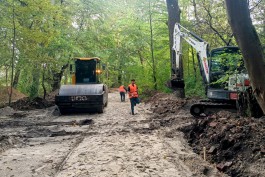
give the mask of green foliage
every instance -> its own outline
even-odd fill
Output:
[[[185,80],[185,89],[186,93],[185,93],[187,97],[194,97],[194,96],[196,97],[205,98],[205,86],[203,84],[202,79],[199,80],[194,77],[186,77]]]
[[[41,82],[44,74],[44,84],[48,92],[52,90],[52,86],[59,72],[64,72],[64,78],[70,79],[69,69],[62,70],[63,66],[70,62],[73,57],[99,57],[106,66],[106,70],[102,73],[102,80],[111,87],[117,87],[121,84],[128,85],[131,79],[135,78],[141,92],[154,89],[153,77],[155,73],[158,90],[166,92],[171,92],[164,84],[170,79],[170,60],[166,5],[164,0],[90,0],[56,1],[52,5],[50,0],[37,1],[33,0],[16,1],[15,0],[0,1],[0,80],[2,86],[5,82],[5,73],[10,81],[12,43],[13,36],[12,14],[15,18],[16,32],[16,44],[15,73],[19,72],[18,89],[22,92],[34,97],[43,93]],[[231,35],[231,31],[226,19],[226,14],[223,2],[208,0],[201,1],[195,0],[195,7],[192,1],[180,0],[179,4],[181,9],[181,24],[205,39],[213,47],[223,46],[231,39],[230,44],[236,44]],[[186,88],[186,95],[204,95],[204,89],[202,85],[197,59],[193,60],[189,46],[183,44],[184,69]],[[262,1],[253,11],[256,21],[262,21],[264,14]],[[150,47],[150,14],[152,23],[154,48],[154,66],[152,59]],[[257,23],[258,31],[262,34],[263,27],[261,23]]]
[[[212,73],[221,73],[217,75],[216,75],[214,80],[213,80],[211,84],[217,86],[219,85],[220,86],[225,88],[229,79],[229,76],[243,72],[246,72],[246,70],[244,66],[242,55],[240,52],[235,52],[237,53],[219,53],[218,55],[214,56],[211,58],[212,62]]]

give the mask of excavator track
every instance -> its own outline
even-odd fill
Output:
[[[236,113],[237,109],[236,103],[230,103],[214,102],[210,100],[201,100],[201,101],[192,105],[190,109],[190,113],[195,117],[206,117],[215,113],[220,110],[228,110]]]

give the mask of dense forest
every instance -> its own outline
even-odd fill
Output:
[[[165,84],[170,78],[170,55],[167,5],[165,0],[59,0],[45,0],[41,1],[29,0],[0,0],[0,87],[12,86],[30,97],[42,96],[59,88],[60,83],[69,83],[69,64],[73,57],[100,57],[105,66],[102,78],[109,87],[116,87],[122,84],[128,84],[131,78],[135,78],[141,90],[154,90],[169,91]],[[181,24],[208,42],[211,48],[237,44],[228,21],[226,9],[224,1],[208,0],[179,0]],[[204,92],[195,51],[188,45],[183,45],[183,59],[186,95],[193,95],[202,96]],[[249,4],[252,20],[264,49],[265,39],[265,0],[251,0]]]

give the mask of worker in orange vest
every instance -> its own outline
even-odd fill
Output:
[[[127,91],[125,87],[123,86],[125,85],[121,85],[119,88],[120,95],[121,99],[121,102],[125,102],[125,94]]]
[[[136,114],[134,112],[134,106],[137,106],[135,105],[140,103],[138,92],[138,88],[136,84],[135,83],[135,79],[133,79],[132,78],[131,83],[128,87],[128,94],[130,99],[131,107],[131,113],[132,115]]]

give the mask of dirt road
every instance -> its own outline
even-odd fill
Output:
[[[174,118],[176,123],[175,127],[165,127],[155,128],[150,117],[153,114],[148,110],[149,106],[142,104],[136,108],[136,115],[129,115],[129,101],[124,102],[120,102],[118,93],[109,93],[109,103],[103,114],[85,114],[79,115],[57,116],[52,115],[53,108],[47,109],[24,112],[17,112],[10,115],[4,115],[0,116],[1,139],[2,147],[0,159],[0,176],[9,177],[49,176],[62,177],[68,176],[99,177],[119,176],[130,177],[141,177],[147,176],[158,177],[162,177],[208,176],[226,176],[217,172],[216,168],[211,166],[196,154],[194,154],[183,138],[182,133],[176,128],[187,123],[187,119],[190,119],[189,115],[185,110],[181,110]]]

